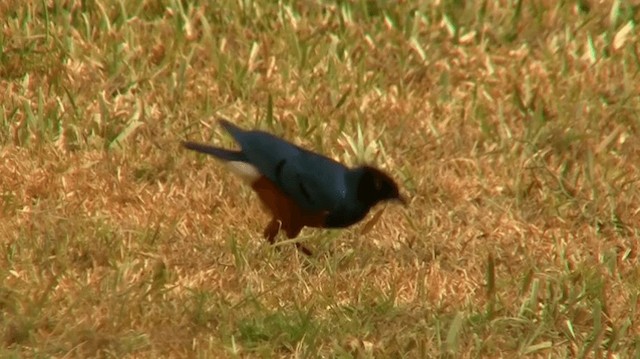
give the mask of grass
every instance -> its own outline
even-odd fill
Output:
[[[640,153],[639,6],[633,2],[543,1],[335,2],[73,1],[56,0],[43,2],[4,1],[0,42],[0,244],[0,357],[355,357],[636,357],[640,346],[638,243],[640,236]],[[304,230],[301,237],[318,255],[303,259],[290,244],[274,251],[260,236],[267,219],[251,192],[212,160],[180,149],[182,139],[233,145],[213,121],[222,115],[242,126],[261,128],[350,164],[369,162],[382,167],[399,180],[410,207],[389,206],[373,228],[360,224],[345,230]]]

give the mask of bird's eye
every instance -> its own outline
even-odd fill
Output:
[[[382,182],[379,177],[378,179],[377,176],[374,180],[374,187],[377,193],[378,192],[382,189]]]

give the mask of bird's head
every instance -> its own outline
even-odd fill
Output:
[[[372,206],[382,201],[387,201],[394,200],[398,201],[404,205],[406,205],[406,200],[400,195],[398,187],[394,180],[389,176],[383,172],[375,168],[369,166],[359,167],[361,174],[358,185],[358,190],[357,194],[358,200],[370,206]]]

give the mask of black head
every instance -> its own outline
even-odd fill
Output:
[[[358,200],[371,207],[381,201],[396,200],[406,205],[405,199],[399,194],[399,190],[397,185],[392,178],[383,172],[375,168],[367,166],[359,168],[362,174],[358,183],[358,190],[357,194]]]

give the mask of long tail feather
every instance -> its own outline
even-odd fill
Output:
[[[223,118],[219,118],[218,121],[220,124],[232,137],[237,138],[238,135],[243,133],[246,131],[242,129],[233,124],[227,120]]]
[[[210,155],[222,160],[227,161],[239,161],[246,162],[247,160],[245,156],[241,151],[224,149],[204,144],[193,142],[185,141],[182,142],[182,146],[188,149],[198,152]]]

